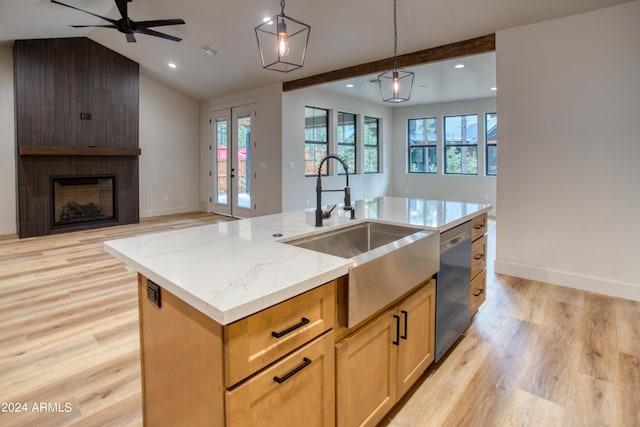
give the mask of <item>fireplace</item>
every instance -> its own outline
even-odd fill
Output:
[[[108,176],[79,176],[51,177],[51,204],[52,228],[76,226],[82,224],[112,222],[117,221],[116,194],[116,179],[114,175]]]

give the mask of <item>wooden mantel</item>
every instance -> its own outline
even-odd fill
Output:
[[[141,148],[112,148],[90,147],[75,147],[53,146],[31,146],[21,145],[19,148],[19,155],[24,156],[141,156]]]

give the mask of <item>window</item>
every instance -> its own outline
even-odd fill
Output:
[[[317,174],[317,168],[320,162],[328,153],[328,110],[314,107],[305,107],[305,175],[309,176]],[[323,166],[322,174],[327,175],[326,163]]]
[[[478,171],[477,161],[478,157],[477,130],[477,115],[464,115],[444,117],[445,174],[458,174],[477,175]]]
[[[379,119],[365,116],[364,119],[364,173],[379,173]]]
[[[429,118],[409,119],[408,124],[408,171],[411,173],[436,173],[437,169],[437,137],[436,124],[437,122],[435,117]]]
[[[493,176],[497,175],[497,113],[487,113],[485,116],[485,122],[486,160],[486,175]]]
[[[349,174],[356,174],[356,115],[350,113],[338,112],[337,141],[337,149],[338,156],[344,160],[348,167]],[[337,170],[339,174],[344,174],[344,171],[341,167]]]

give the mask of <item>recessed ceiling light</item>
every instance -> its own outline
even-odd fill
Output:
[[[456,64],[454,67],[454,68],[459,69],[461,69],[465,67],[465,65],[463,64]]]
[[[491,91],[497,91],[497,87],[491,87]]]
[[[170,63],[169,61],[168,66],[173,69],[177,68],[177,65],[175,63],[171,62]]]
[[[264,17],[263,19],[263,23],[268,23],[270,26],[272,23],[271,17]]]
[[[355,85],[350,83],[345,85],[347,86],[345,87],[349,88],[353,88],[354,86]]]

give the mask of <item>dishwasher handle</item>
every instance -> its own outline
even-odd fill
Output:
[[[471,239],[471,231],[466,231],[462,233],[454,236],[448,240],[441,242],[440,247],[440,253],[443,253],[460,244]]]

